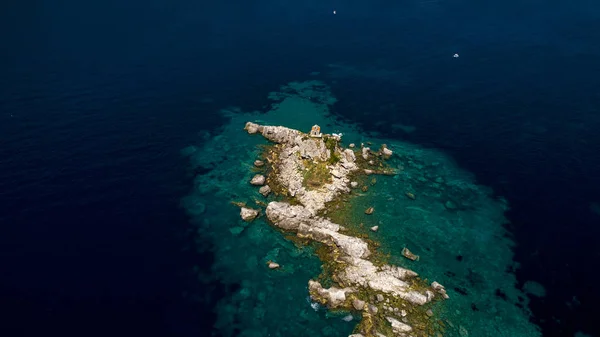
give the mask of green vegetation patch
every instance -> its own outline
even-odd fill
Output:
[[[305,168],[303,172],[303,185],[305,188],[314,190],[319,188],[327,184],[332,182],[332,177],[330,172],[327,166],[327,162],[316,162],[308,160],[305,160],[304,163]]]

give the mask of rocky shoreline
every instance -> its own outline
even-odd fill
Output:
[[[330,266],[332,286],[326,288],[317,280],[308,280],[309,294],[313,300],[331,308],[361,312],[362,318],[352,336],[388,336],[435,336],[433,313],[425,305],[435,300],[448,298],[444,287],[436,282],[427,284],[413,271],[395,266],[379,263],[373,260],[374,253],[367,240],[345,234],[343,225],[334,223],[324,216],[329,205],[358,185],[353,179],[361,175],[380,174],[390,174],[383,161],[394,154],[384,145],[376,153],[363,145],[356,149],[352,144],[346,150],[340,146],[341,135],[320,133],[320,128],[315,125],[309,134],[282,126],[265,126],[248,122],[244,129],[251,134],[259,133],[274,144],[267,149],[265,155],[266,163],[257,159],[255,166],[265,170],[265,175],[259,174],[253,177],[250,183],[260,188],[265,197],[270,193],[277,194],[277,200],[269,202],[264,213],[272,224],[283,231],[295,233],[297,237],[318,242],[327,247],[327,254],[321,257],[324,264]],[[245,221],[252,221],[260,212],[243,207],[240,214]]]

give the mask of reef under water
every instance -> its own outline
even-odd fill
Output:
[[[245,204],[264,211],[266,199],[250,181],[261,169],[252,165],[262,154],[268,143],[264,138],[249,136],[244,127],[248,121],[268,125],[279,125],[307,132],[317,123],[323,132],[342,134],[341,143],[347,148],[349,144],[364,144],[376,149],[385,143],[394,153],[386,162],[397,174],[365,177],[361,183],[365,188],[353,189],[344,207],[330,210],[332,218],[339,219],[354,233],[377,243],[377,250],[390,264],[416,271],[424,280],[441,282],[451,298],[431,304],[431,317],[441,329],[435,334],[446,336],[541,336],[538,327],[531,323],[527,296],[517,286],[510,233],[505,229],[507,204],[503,199],[494,196],[490,189],[476,184],[472,175],[462,170],[444,153],[365,132],[355,125],[337,120],[328,110],[337,101],[326,84],[318,81],[291,82],[268,96],[272,103],[268,111],[245,112],[238,108],[223,109],[220,113],[229,120],[222,128],[206,134],[198,143],[182,150],[197,174],[191,193],[181,201],[191,219],[199,243],[197,250],[207,249],[200,244],[208,238],[216,258],[210,272],[197,270],[199,282],[217,281],[231,286],[231,292],[221,300],[215,309],[218,319],[214,327],[221,336],[349,336],[361,318],[356,312],[329,310],[311,300],[307,282],[321,275],[323,265],[315,245],[302,245],[274,228],[263,215],[250,222],[241,219],[238,205]],[[269,269],[269,262],[276,262],[280,268]]]

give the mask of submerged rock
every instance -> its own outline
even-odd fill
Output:
[[[449,210],[456,210],[458,207],[456,203],[450,200],[449,200],[444,203],[445,208]]]
[[[237,226],[229,229],[229,230],[232,234],[236,236],[240,234],[244,231],[244,227]]]
[[[419,256],[412,253],[408,248],[404,247],[401,253],[402,253],[403,256],[413,261],[415,261],[419,260],[420,257]]]
[[[370,207],[368,208],[363,212],[368,215],[369,215],[373,214],[374,210],[374,207]]]

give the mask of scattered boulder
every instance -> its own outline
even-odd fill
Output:
[[[357,188],[358,186],[358,182],[352,181],[350,184],[352,188]]]
[[[428,317],[432,317],[434,315],[432,310],[430,309],[429,308],[426,312],[426,314]]]
[[[376,226],[371,227],[370,230],[374,232],[377,232],[379,227],[379,226],[376,225]]]
[[[354,148],[356,146],[354,145],[356,144],[353,143],[349,144],[350,149],[351,148]]]
[[[363,159],[367,160],[369,158],[370,148],[368,147],[363,147],[362,150],[362,155]]]
[[[389,158],[393,153],[394,152],[389,149],[388,149],[386,144],[383,144],[381,147],[381,152],[385,158]]]
[[[259,193],[266,197],[271,193],[271,187],[270,189],[269,185],[264,185],[259,189]]]
[[[443,298],[448,299],[449,297],[447,294],[444,286],[435,281],[433,283],[432,281],[431,287],[437,292],[442,295]]]
[[[369,215],[373,214],[374,210],[374,208],[372,207],[370,207],[365,210],[365,214]]]
[[[251,184],[256,186],[260,186],[264,185],[266,180],[265,176],[261,175],[262,174],[257,174],[252,178],[250,182]]]
[[[415,261],[419,260],[419,256],[412,253],[408,248],[404,247],[402,251],[402,255],[407,258],[413,261]]]
[[[280,268],[280,265],[277,263],[272,261],[268,261],[267,264],[268,268],[271,269],[276,269]]]
[[[265,163],[263,161],[259,160],[255,160],[254,162],[254,166],[256,167],[260,167],[264,166]]]
[[[370,175],[375,173],[375,171],[368,169],[364,169],[365,174]]]
[[[245,221],[250,222],[252,221],[258,216],[259,212],[258,210],[242,207],[240,213],[241,218]]]
[[[354,299],[352,302],[352,304],[355,309],[360,311],[364,309],[366,302],[358,299]]]

